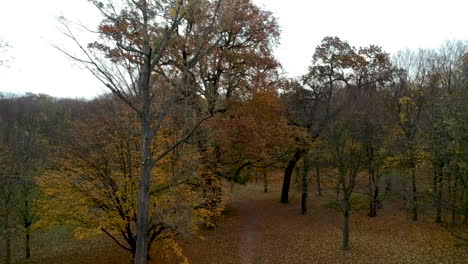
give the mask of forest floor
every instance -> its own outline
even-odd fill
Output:
[[[424,216],[418,223],[411,221],[404,211],[395,206],[384,206],[377,217],[368,218],[366,210],[355,211],[351,216],[350,229],[350,250],[345,252],[340,250],[342,217],[336,210],[323,207],[325,198],[313,196],[309,200],[310,206],[308,215],[299,214],[300,204],[299,195],[291,194],[291,202],[287,205],[279,203],[280,184],[270,186],[270,193],[263,193],[263,188],[260,183],[246,186],[235,186],[232,201],[218,223],[219,227],[211,231],[202,231],[200,237],[192,238],[179,238],[179,243],[190,264],[210,264],[239,263],[243,264],[268,263],[468,263],[468,246],[456,240],[429,218]],[[129,255],[113,243],[110,239],[103,237],[78,241],[72,238],[68,229],[61,228],[53,230],[37,232],[32,239],[32,259],[26,262],[20,259],[22,252],[17,251],[14,263],[39,263],[43,264],[66,263],[130,263]],[[180,259],[170,255],[154,260],[150,263],[179,263]]]

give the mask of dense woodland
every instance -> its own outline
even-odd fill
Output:
[[[314,215],[311,206],[321,195],[322,207],[341,212],[341,250],[353,250],[352,227],[349,222],[355,211],[366,211],[369,218],[386,217],[380,212],[384,207],[398,205],[412,222],[428,218],[466,247],[468,211],[468,44],[462,41],[448,41],[438,49],[407,50],[390,55],[377,45],[357,47],[338,37],[325,37],[316,48],[307,72],[297,78],[286,77],[272,52],[280,37],[279,25],[271,13],[256,6],[248,0],[136,1],[92,2],[104,16],[94,43],[82,43],[73,23],[62,19],[62,31],[70,38],[71,44],[57,49],[86,68],[110,91],[91,100],[54,98],[45,94],[0,95],[0,233],[5,263],[11,263],[12,239],[22,239],[26,259],[32,258],[30,238],[39,230],[47,230],[54,226],[71,226],[76,239],[105,235],[123,250],[130,253],[134,263],[144,263],[165,252],[154,249],[158,243],[165,243],[165,250],[184,255],[177,243],[179,237],[196,237],[200,230],[217,229],[220,217],[228,206],[232,186],[261,182],[263,192],[271,192],[275,176],[281,175],[281,191],[277,191],[278,208],[289,202],[291,193],[299,193],[301,207],[297,214]]]

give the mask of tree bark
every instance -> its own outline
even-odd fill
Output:
[[[29,259],[31,255],[30,250],[30,226],[27,226],[25,232],[26,230],[25,239],[25,258],[28,259]]]
[[[375,171],[370,171],[369,174],[369,187],[370,205],[370,209],[368,215],[369,217],[373,217],[377,216],[378,200],[378,196],[379,192],[376,178],[376,174]]]
[[[349,249],[349,210],[350,206],[349,202],[349,198],[347,194],[344,194],[343,205],[343,217],[344,215],[343,221],[344,219],[343,225],[342,250],[346,250],[345,251]]]
[[[302,190],[301,201],[301,212],[302,214],[306,214],[307,212],[307,208],[308,188],[308,173],[310,165],[309,163],[309,159],[307,155],[304,155],[303,161],[304,165],[303,164],[302,182],[301,186],[302,184],[301,192]]]
[[[287,166],[285,170],[282,188],[282,190],[280,202],[283,203],[288,203],[289,201],[289,192],[292,174],[295,167],[297,163],[302,156],[304,152],[303,150],[299,149],[297,149],[292,158],[289,161]]]
[[[317,190],[318,196],[322,196],[321,184],[320,171],[320,166],[317,162],[315,169],[316,169],[316,176]]]
[[[453,180],[453,187],[451,193],[451,223],[452,225],[456,225],[456,213],[457,189],[457,182],[458,178],[456,174]],[[450,182],[449,183],[450,185]]]
[[[268,180],[267,173],[265,170],[263,173],[264,178],[263,176],[264,188],[264,193],[268,193]]]
[[[336,201],[339,201],[340,199],[340,184],[338,181],[336,184]]]
[[[5,263],[7,264],[11,264],[11,236],[10,238],[11,232],[9,226],[9,219],[8,204],[6,205],[4,222],[4,229],[5,235],[4,233],[5,244],[5,248],[6,252],[5,257]]]
[[[6,248],[5,263],[7,264],[11,264],[11,242],[10,235],[8,234],[6,234],[5,240],[6,246],[5,250]],[[9,232],[8,230],[7,232]]]
[[[442,221],[442,199],[443,185],[442,187],[443,181],[442,183],[443,175],[443,169],[444,165],[443,163],[436,167],[437,181],[437,207],[436,218],[435,222],[437,223],[441,223]]]
[[[416,176],[416,169],[413,165],[411,172],[412,190],[412,219],[413,221],[417,221],[418,219],[418,212],[417,195]]]
[[[148,116],[144,116],[142,122],[143,131],[142,132],[142,141],[141,152],[142,166],[139,189],[138,202],[137,225],[137,234],[136,249],[134,263],[137,264],[144,264],[147,262],[148,254],[148,234],[147,230],[148,226],[149,201],[150,195],[149,188],[150,190],[151,170],[153,166],[151,154],[151,147],[152,139],[150,135],[150,124]]]

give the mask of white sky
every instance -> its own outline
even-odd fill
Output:
[[[436,48],[446,40],[468,40],[468,0],[318,0],[252,0],[277,15],[282,30],[281,43],[275,52],[289,76],[293,77],[303,74],[310,62],[314,50],[324,36],[337,36],[355,46],[362,46],[373,44],[383,46],[384,50],[391,53],[407,48]],[[73,63],[51,45],[63,44],[65,39],[58,29],[57,17],[62,15],[74,21],[80,21],[92,28],[99,23],[99,15],[91,4],[84,0],[2,0],[0,4],[0,39],[8,42],[12,47],[8,55],[13,57],[6,67],[0,66],[0,91],[44,93],[60,97],[91,97],[105,90],[103,86],[95,80],[93,76]]]

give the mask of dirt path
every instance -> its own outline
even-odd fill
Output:
[[[408,220],[403,213],[390,209],[381,212],[382,217],[368,218],[365,211],[353,213],[351,217],[351,250],[347,252],[340,251],[342,214],[331,209],[326,209],[321,206],[322,201],[312,196],[308,216],[299,215],[299,198],[293,196],[289,205],[283,205],[278,202],[279,185],[272,193],[264,194],[259,186],[239,187],[227,215],[217,230],[204,232],[205,241],[184,245],[184,253],[192,264],[235,264],[249,264],[318,263],[322,264],[331,263],[463,263],[467,259],[466,248],[455,246],[450,236],[435,229],[432,222],[420,222],[415,224]]]
[[[250,264],[254,263],[254,259],[257,246],[260,235],[260,228],[258,212],[259,208],[256,208],[254,203],[251,201],[241,201],[232,205],[238,209],[240,215],[240,219],[239,236],[240,237],[239,254],[241,263],[246,264]]]

